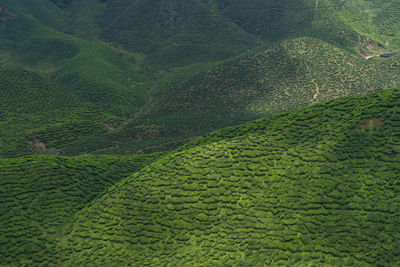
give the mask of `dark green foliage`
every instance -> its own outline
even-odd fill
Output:
[[[68,4],[69,4],[73,1],[71,0],[49,0],[52,2],[56,5],[61,8],[64,8],[68,6]]]
[[[398,22],[398,1],[369,0],[363,1],[322,0],[281,1],[191,0],[186,1],[126,0],[89,1],[47,0],[3,0],[0,5],[0,212],[0,265],[153,265],[304,266],[373,266],[380,265],[395,266],[400,264],[399,196],[399,90],[384,91],[378,94],[332,101],[215,132],[190,142],[168,156],[148,166],[158,155],[136,156],[88,156],[72,157],[36,156],[31,154],[77,155],[86,152],[101,154],[129,154],[173,149],[189,139],[211,130],[342,96],[380,91],[399,86],[399,57],[365,59],[360,56],[374,56],[399,49]],[[32,156],[9,159],[22,155]]]
[[[390,44],[396,47],[400,47],[400,34],[398,30],[394,30],[400,28],[400,2],[394,0],[390,1],[381,2],[377,5],[381,6],[377,14],[374,18],[374,23],[379,27],[379,33],[390,37]]]
[[[223,8],[223,13],[231,19],[235,23],[243,28],[247,31],[273,41],[279,40],[294,35],[302,35],[310,28],[314,17],[314,10],[315,2],[308,0],[287,0],[283,1],[279,0],[268,1],[256,0],[245,1],[233,0],[228,3],[221,4]]]
[[[74,45],[74,43],[59,39],[52,39],[48,40],[38,39],[33,39],[22,45],[17,52],[22,58],[21,60],[29,64],[33,65],[45,62],[55,64],[69,59],[73,57],[79,53],[79,48]]]
[[[37,153],[43,153],[58,154],[64,148],[108,132],[106,125],[120,124],[121,120],[84,101],[69,93],[63,91],[36,75],[25,71],[1,69],[0,76],[0,157],[23,155]]]
[[[177,138],[186,138],[193,134],[203,134],[209,130],[240,123],[278,112],[289,110],[329,99],[366,92],[373,92],[400,86],[400,71],[393,64],[399,60],[395,59],[383,61],[371,59],[367,61],[360,57],[347,52],[320,40],[312,38],[296,38],[296,39],[284,41],[272,49],[226,62],[185,79],[174,81],[166,85],[165,95],[154,97],[153,108],[146,115],[143,120],[147,127],[141,126],[145,129],[156,128],[153,122],[157,123],[159,135],[168,136],[165,132],[171,132]],[[126,128],[134,133],[133,123]],[[141,135],[142,139],[146,139],[146,135]]]
[[[225,18],[212,12],[209,7],[195,0],[183,1],[160,1],[154,0],[133,2],[128,0],[111,0],[106,2],[108,7],[101,18],[100,22],[101,28],[101,37],[105,40],[121,44],[128,50],[145,53],[150,55],[147,62],[153,65],[172,66],[181,66],[193,63],[224,59],[261,44],[256,37],[247,34],[238,27]],[[175,4],[168,3],[175,2]]]
[[[399,264],[400,212],[399,184],[400,164],[400,90],[387,90],[377,94],[340,99],[261,119],[247,124],[218,131],[199,139],[154,163],[114,186],[91,206],[79,212],[62,241],[64,254],[61,261],[69,265],[93,264],[98,265],[198,265],[215,266],[219,265],[340,266],[395,266]]]
[[[389,52],[398,48],[396,1],[379,1],[301,0],[271,1],[163,0],[57,1],[57,4],[71,2],[61,10],[48,0],[4,0],[1,5],[0,38],[0,65],[7,67],[19,67],[36,73],[65,90],[129,122],[125,128],[97,138],[86,138],[68,146],[67,154],[75,154],[81,151],[108,153],[135,153],[139,151],[153,151],[176,147],[189,139],[215,129],[243,122],[276,112],[300,107],[319,101],[356,93],[372,92],[388,88],[398,87],[398,59],[382,62],[375,58],[367,61],[355,53],[370,55]]]

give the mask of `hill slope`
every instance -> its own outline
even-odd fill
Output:
[[[96,198],[102,193],[121,179],[142,168],[162,155],[159,154],[141,156],[99,156],[61,157],[47,156],[25,157],[13,159],[0,159],[0,265],[11,266],[53,264],[57,263],[56,253],[58,240],[63,227],[72,219],[74,214]]]
[[[230,60],[187,77],[173,79],[162,85],[162,89],[156,90],[147,109],[115,136],[107,136],[107,138],[120,140],[125,148],[130,147],[134,152],[144,147],[150,150],[160,142],[166,143],[204,134],[211,130],[241,123],[278,112],[286,111],[330,99],[362,93],[370,93],[389,88],[395,88],[400,86],[399,56],[385,60],[374,58],[367,60],[328,43],[314,38],[304,37],[284,41],[269,49],[260,52]]]
[[[0,157],[24,155],[35,153],[57,153],[64,148],[108,132],[106,125],[120,124],[121,120],[115,116],[111,115],[97,107],[69,93],[65,92],[37,75],[21,70],[0,69]]]
[[[60,87],[115,114],[131,118],[146,97],[145,91],[135,88],[136,83],[142,83],[143,77],[150,78],[136,71],[135,58],[132,54],[121,54],[119,50],[97,40],[88,40],[67,34],[68,14],[61,10],[49,1],[34,0],[32,1],[5,1],[0,4],[1,10],[14,13],[15,17],[4,19],[0,24],[0,61],[2,65],[11,68],[21,68],[34,72],[55,83]]]
[[[365,61],[356,54],[370,56],[398,49],[396,32],[399,16],[395,0],[383,4],[379,0],[357,1],[323,0],[281,1],[192,0],[188,1],[169,0],[107,1],[87,0],[77,1],[23,0],[19,1],[5,0],[1,3],[0,62],[3,66],[23,68],[36,73],[68,92],[130,122],[123,130],[96,139],[86,138],[64,150],[67,155],[81,152],[130,153],[170,149],[189,139],[215,129],[243,122],[273,113],[344,95],[369,92],[399,86],[395,58],[382,63],[375,58]],[[325,66],[320,72],[319,66]]]
[[[400,159],[400,90],[388,90],[376,94],[345,98],[314,105],[310,107],[261,119],[244,125],[215,132],[156,162],[114,186],[104,195],[78,214],[63,241],[64,255],[63,262],[74,265],[82,264],[111,265],[129,264],[134,265],[252,265],[258,264],[299,266],[304,265],[357,266],[396,265],[400,263],[399,185]]]

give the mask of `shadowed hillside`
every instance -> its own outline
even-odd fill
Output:
[[[37,0],[0,0],[0,266],[340,266],[400,266],[400,96],[400,84],[400,21],[399,0]]]
[[[74,155],[84,152],[120,154],[166,150],[177,147],[187,140],[215,129],[251,120],[262,116],[303,106],[320,101],[347,95],[377,91],[398,86],[398,57],[383,61],[376,58],[379,54],[396,50],[397,10],[395,0],[383,4],[379,1],[295,0],[278,1],[194,0],[188,1],[170,0],[106,1],[88,0],[76,1],[24,0],[18,1],[4,0],[1,5],[4,19],[0,24],[0,63],[5,66],[26,69],[55,84],[64,91],[71,93],[123,119],[125,127],[112,126],[120,130],[94,138],[86,138],[64,149],[64,155]],[[26,142],[15,145],[25,146]],[[98,120],[94,115],[92,121]]]
[[[106,137],[121,140],[124,148],[140,150],[145,144],[148,149],[160,149],[155,145],[160,141],[165,143],[178,140],[184,140],[195,135],[200,135],[212,130],[248,121],[267,115],[305,106],[322,101],[340,97],[368,92],[374,92],[389,88],[394,88],[400,86],[399,56],[384,61],[376,58],[366,60],[320,40],[311,38],[297,38],[290,40],[284,41],[272,49],[228,61],[191,76],[172,80],[165,84],[162,91],[152,97],[153,101],[143,115],[130,123],[118,135]]]
[[[36,75],[25,71],[0,69],[0,157],[24,155],[35,153],[44,153],[57,154],[64,148],[108,132],[106,125],[120,124],[121,119],[109,114],[95,106],[78,98],[72,94],[64,92],[59,88]]]

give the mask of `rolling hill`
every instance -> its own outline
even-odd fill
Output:
[[[400,227],[399,222],[400,90],[388,90],[371,95],[343,98],[268,117],[236,127],[232,127],[212,133],[163,158],[113,186],[107,193],[79,212],[63,238],[63,263],[74,265],[90,264],[103,265],[203,265],[208,266],[231,265],[260,265],[301,266],[305,265],[344,266],[392,266],[400,263],[399,244]]]
[[[283,41],[270,49],[224,62],[188,77],[179,77],[169,81],[153,96],[148,108],[116,135],[109,135],[105,138],[120,140],[122,144],[118,153],[123,153],[123,149],[142,150],[145,144],[147,150],[160,149],[159,142],[167,143],[178,140],[184,141],[193,136],[204,134],[212,130],[256,119],[260,117],[305,106],[322,101],[355,94],[376,92],[388,88],[395,88],[400,86],[399,56],[384,60],[377,58],[365,59],[318,39],[306,37]],[[103,141],[100,147],[110,143]],[[93,149],[98,147],[90,143]]]
[[[101,265],[219,265],[223,264],[238,265],[303,265],[358,266],[395,265],[399,263],[399,208],[400,89],[367,95],[342,98],[267,117],[238,126],[222,129],[194,140],[168,155],[159,154],[136,156],[97,156],[89,155],[74,157],[41,156],[0,159],[0,198],[2,210],[0,220],[0,264],[5,265],[41,265],[45,264],[82,265],[90,264]]]
[[[178,146],[187,140],[219,128],[240,123],[273,113],[307,105],[319,101],[352,94],[371,92],[398,86],[398,57],[382,62],[375,58],[364,61],[362,57],[373,56],[400,48],[397,43],[398,10],[395,1],[344,1],[334,0],[270,1],[202,0],[180,1],[176,0],[100,1],[91,0],[77,1],[24,0],[18,1],[4,0],[1,4],[0,61],[3,67],[24,69],[37,74],[63,91],[74,95],[119,118],[128,124],[122,130],[94,138],[86,138],[63,149],[64,155],[75,155],[83,152],[121,154],[167,150]],[[320,72],[321,63],[326,67]]]
[[[400,89],[400,71],[400,54],[385,59],[379,55],[400,50],[400,7],[397,0],[135,0],[0,0],[0,266],[264,266],[400,266],[400,180]]]

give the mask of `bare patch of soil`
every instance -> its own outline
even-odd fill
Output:
[[[15,13],[11,12],[6,8],[0,6],[0,17],[3,22],[7,21],[8,20],[13,20],[17,18],[17,15]]]
[[[37,153],[50,154],[59,154],[58,150],[55,148],[47,148],[45,143],[42,142],[36,138],[32,139],[34,140],[28,142],[30,146],[31,149],[33,150]]]
[[[383,125],[383,122],[381,118],[371,118],[367,120],[365,120],[359,123],[353,128],[352,128],[350,132],[354,132],[353,131],[362,127],[367,127],[372,130],[373,129],[379,127]]]

